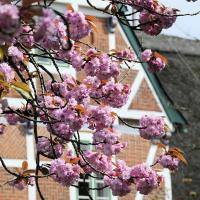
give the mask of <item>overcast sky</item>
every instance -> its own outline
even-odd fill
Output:
[[[174,35],[182,37],[185,37],[193,39],[197,38],[200,39],[200,15],[196,16],[180,17],[179,17],[173,26],[169,29],[163,31],[162,33],[167,34]],[[200,10],[200,0],[199,0],[196,2],[188,2],[185,0],[160,0],[163,4],[168,6],[177,8],[182,11],[180,12],[183,13],[193,13]]]

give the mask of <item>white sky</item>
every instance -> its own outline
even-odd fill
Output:
[[[184,37],[193,39],[197,38],[200,39],[200,14],[197,16],[187,16],[177,18],[177,19],[174,25],[170,28],[163,31],[162,33],[170,35],[175,35],[180,37]],[[183,13],[193,13],[200,10],[200,0],[197,0],[197,2],[188,2],[185,0],[160,0],[163,4],[170,7],[174,7],[180,10],[182,14]]]

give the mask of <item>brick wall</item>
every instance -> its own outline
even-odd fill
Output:
[[[117,40],[116,45],[116,49],[118,50],[122,50],[129,47],[128,45],[127,47],[127,44],[124,40],[120,32],[119,28],[117,28],[116,31],[115,35],[116,37],[116,42]]]
[[[7,126],[3,135],[1,135],[0,140],[0,156],[4,158],[15,159],[26,159],[26,139],[24,133],[19,130],[19,126]]]
[[[139,90],[136,95],[131,104],[130,109],[146,110],[149,111],[161,111],[161,110],[151,90],[148,85],[147,81],[145,79],[142,81],[141,88],[140,86]]]
[[[44,178],[39,180],[39,183],[41,191],[44,196],[45,200],[69,200],[69,188],[61,186],[61,185],[55,182],[50,178]],[[40,199],[37,193],[37,200],[41,200]]]
[[[0,187],[0,200],[27,200],[28,198],[28,193],[27,189],[23,190],[24,191],[20,191],[16,189],[14,189],[14,188],[7,185],[3,185],[5,186]],[[8,181],[13,179],[13,176],[12,176],[6,172],[5,171],[4,169],[0,168],[0,184],[2,184]],[[14,170],[13,168],[9,168],[10,170]]]
[[[95,21],[94,19],[94,24],[96,25],[97,29],[97,31],[93,30],[92,34],[91,34],[83,39],[81,41],[97,48],[98,50],[106,52],[109,50],[108,41],[108,34],[106,24],[106,19],[104,18],[100,18],[96,17]],[[86,50],[90,47],[84,46],[86,45],[82,45],[80,46],[84,49],[82,50]]]

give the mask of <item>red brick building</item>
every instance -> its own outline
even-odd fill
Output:
[[[125,83],[129,84],[132,90],[128,101],[126,105],[120,109],[114,110],[119,116],[128,122],[136,125],[143,114],[150,114],[164,116],[171,133],[174,129],[173,122],[182,122],[181,116],[171,107],[169,102],[153,74],[148,73],[144,64],[133,64],[132,69],[122,68],[121,77]],[[82,0],[70,1],[72,0],[58,0],[55,8],[62,10],[66,9],[66,3],[71,2],[75,10],[82,10],[85,14],[97,16],[94,22],[96,24],[98,31],[93,33],[90,37],[84,39],[84,42],[87,42],[101,50],[107,52],[112,49],[121,50],[131,46],[138,56],[139,44],[133,32],[127,27],[117,24],[114,33],[109,32],[108,25],[109,16],[93,10],[87,6],[86,1]],[[32,134],[25,127],[7,126],[5,134],[0,137],[0,154],[4,159],[7,166],[13,170],[17,167],[20,167],[23,160],[27,160],[31,169],[35,167],[35,160],[34,139]],[[143,139],[139,135],[138,130],[131,129],[117,121],[116,126],[120,131],[122,135],[122,140],[128,141],[128,148],[116,157],[125,160],[128,165],[132,165],[143,162],[147,162],[149,164],[153,164],[159,152],[157,145],[153,143]],[[136,192],[133,192],[127,196],[122,198],[113,197],[108,189],[101,192],[97,192],[93,191],[91,195],[97,200],[113,200],[117,199],[122,200],[170,200],[172,200],[170,171],[166,170],[160,171],[164,176],[164,183],[160,188],[148,196],[143,196]],[[52,181],[51,178],[40,180],[41,189],[46,200],[78,200],[89,199],[84,195],[84,191],[79,191],[73,187],[65,188]],[[23,191],[18,191],[6,185],[0,188],[0,200],[40,200],[35,187],[30,187]],[[74,70],[69,66],[64,65],[60,63],[61,69],[60,71],[64,73],[68,72],[73,75],[80,81],[85,74],[81,73],[76,74]],[[14,93],[7,97],[9,105],[19,105],[23,101]],[[12,177],[0,167],[0,184],[4,183],[12,178]],[[87,129],[83,129],[81,134],[82,140],[91,141],[91,134]],[[97,180],[87,179],[88,184],[96,187],[100,187],[102,183],[101,179]],[[51,63],[47,60],[38,60],[50,69],[54,75],[56,72],[51,69]],[[41,126],[39,130],[39,135],[47,135],[45,128]],[[101,1],[95,1],[95,6],[103,8],[105,4]],[[49,161],[43,158],[44,163]],[[81,185],[81,178],[79,183]]]

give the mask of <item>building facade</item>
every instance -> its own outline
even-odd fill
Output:
[[[146,114],[163,116],[170,129],[170,133],[174,131],[174,120],[179,120],[176,111],[168,109],[165,99],[154,77],[147,72],[146,66],[140,63],[134,63],[130,70],[125,65],[121,70],[121,75],[122,81],[130,86],[131,90],[130,96],[126,105],[119,109],[114,110],[122,119],[131,124],[137,125],[140,118]],[[131,30],[117,23],[111,30],[108,26],[108,22],[112,20],[109,16],[96,11],[88,7],[85,0],[57,0],[54,8],[65,11],[67,2],[71,4],[75,10],[79,10],[83,12],[87,15],[91,15],[97,17],[94,21],[98,30],[83,40],[103,51],[107,52],[113,49],[121,50],[130,47],[134,50],[137,56],[139,49],[139,43]],[[29,168],[35,168],[35,149],[32,131],[25,126],[8,126],[6,128],[5,134],[0,137],[0,154],[9,168],[13,170],[21,166],[23,161],[27,160],[29,164]],[[148,141],[141,138],[137,129],[133,129],[126,126],[118,120],[115,125],[122,134],[122,141],[128,141],[128,147],[116,157],[119,159],[124,159],[128,165],[134,165],[142,162],[146,162],[150,165],[154,163],[157,156],[161,151],[154,142]],[[121,198],[112,196],[111,192],[107,189],[102,191],[92,191],[91,196],[96,200],[147,200],[172,200],[171,178],[170,173],[166,168],[160,172],[164,177],[164,183],[159,189],[154,191],[149,196],[144,196],[136,192],[135,190],[125,197]],[[78,200],[89,199],[83,190],[72,187],[68,188],[63,187],[52,181],[51,178],[40,179],[41,190],[46,200]],[[4,187],[0,187],[0,200],[40,200],[35,187],[30,186],[23,191],[19,191],[7,185],[2,186]],[[80,81],[85,77],[82,72],[76,73],[73,68],[62,63],[59,63],[61,73],[69,73],[75,77]],[[9,106],[15,106],[19,105],[23,102],[16,93],[12,93],[7,98]],[[1,166],[0,171],[0,184],[4,183],[12,178]],[[90,141],[92,138],[92,133],[86,128],[81,131],[81,139],[84,141]],[[102,187],[102,182],[101,177],[95,180],[90,178],[86,180],[87,184],[96,187]],[[45,59],[41,59],[37,61],[46,66],[56,77],[56,73],[51,66],[51,62]],[[43,136],[48,134],[45,128],[42,125],[39,129],[39,135]],[[101,1],[95,1],[95,7],[105,8],[105,4]],[[43,157],[42,162],[47,163],[50,161]],[[78,185],[84,184],[80,178]],[[2,117],[0,121],[5,121]],[[37,86],[37,79],[35,83]]]

